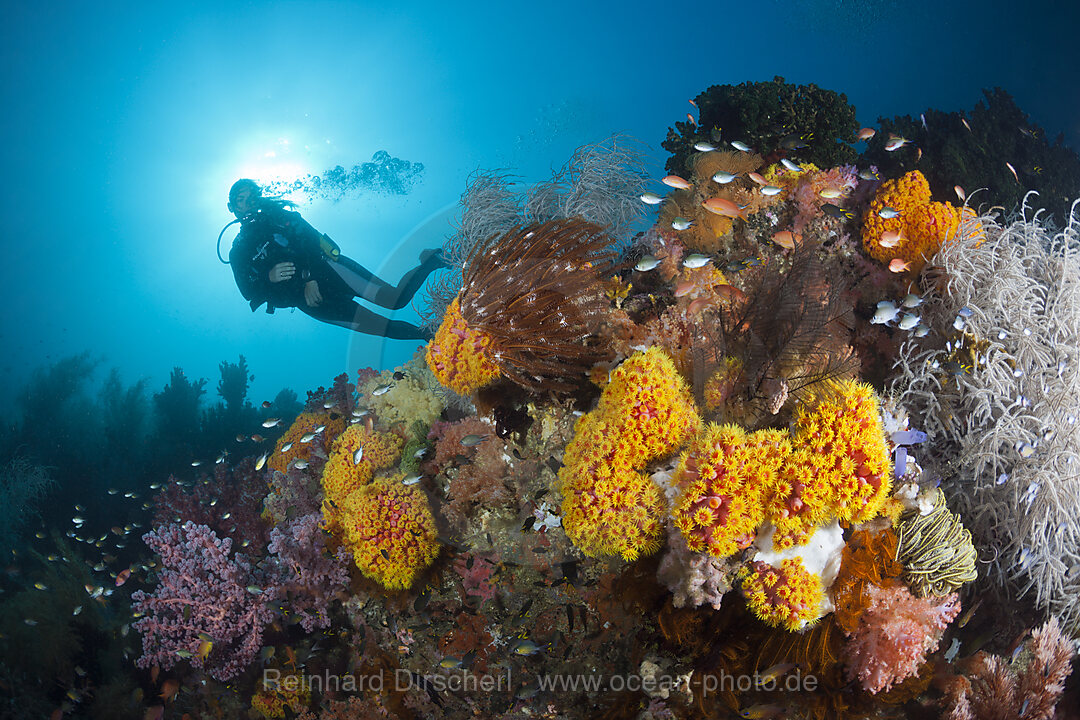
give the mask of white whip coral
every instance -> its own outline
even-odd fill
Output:
[[[932,330],[924,339],[905,342],[896,366],[895,389],[901,392],[900,403],[910,409],[933,442],[932,455],[947,462],[944,488],[974,538],[984,563],[979,572],[1001,589],[1034,594],[1034,603],[1060,617],[1065,631],[1080,638],[1080,465],[1080,222],[1075,203],[1068,227],[1054,235],[1037,214],[1004,225],[989,217],[978,218],[983,234],[962,227],[960,240],[945,244],[922,275],[926,293],[921,319]]]

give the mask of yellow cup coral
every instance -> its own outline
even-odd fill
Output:
[[[611,375],[611,380],[601,395],[597,409],[583,416],[575,427],[575,435],[564,452],[564,466],[559,472],[563,525],[569,538],[586,554],[593,556],[616,554],[630,561],[659,548],[665,502],[662,490],[638,470],[652,460],[673,452],[700,423],[690,392],[668,356],[655,347],[626,359]]]
[[[323,470],[321,481],[324,493],[323,511],[328,527],[333,528],[338,518],[339,509],[349,495],[370,482],[375,471],[392,466],[397,462],[404,440],[394,433],[373,432],[362,424],[353,424],[336,439]]]
[[[628,561],[655,552],[661,546],[661,533],[665,504],[662,490],[646,476],[632,469],[622,460],[589,462],[587,458],[582,464],[561,467],[559,477],[563,501],[561,508],[562,522],[569,539],[588,556],[617,555]]]
[[[686,540],[689,549],[696,552],[707,552],[716,557],[726,557],[747,546],[753,541],[755,530],[764,519],[763,494],[776,480],[776,476],[791,446],[786,432],[774,430],[764,430],[749,435],[736,425],[711,425],[692,442],[690,447],[683,455],[675,475],[680,491],[672,511],[674,523]]]
[[[671,359],[658,348],[652,347],[644,352],[637,353],[625,361],[613,372],[610,385],[603,391],[596,410],[616,426],[620,441],[620,452],[630,467],[640,467],[655,459],[671,452],[699,425],[700,421],[690,392]]]
[[[267,465],[272,469],[284,472],[297,461],[305,461],[310,460],[312,446],[310,437],[305,443],[304,438],[309,435],[322,435],[324,442],[327,446],[344,430],[346,423],[345,417],[335,412],[317,412],[305,411],[299,415],[288,429],[277,442],[274,451],[267,460]]]
[[[834,518],[850,523],[866,522],[880,513],[888,498],[891,486],[891,462],[880,419],[878,400],[872,388],[854,380],[826,382],[808,400],[797,408],[792,441],[793,452],[788,455],[766,502],[766,515],[777,527],[773,545],[779,549],[802,543],[815,528]]]
[[[931,202],[931,192],[928,182],[921,172],[913,170],[900,178],[884,182],[863,217],[863,243],[867,253],[880,262],[888,263],[895,258],[910,262],[914,270],[918,270],[946,242],[956,238],[966,211],[946,203]],[[895,217],[883,218],[880,213],[889,207],[900,213]],[[884,237],[887,232],[900,234],[896,236]]]
[[[492,356],[492,337],[468,326],[460,312],[460,296],[455,298],[448,308],[435,337],[428,345],[425,357],[431,370],[442,384],[463,395],[469,395],[498,377],[499,369]]]
[[[739,571],[739,576],[749,609],[763,621],[775,627],[781,627],[792,632],[801,630],[819,617],[824,593],[822,589],[821,578],[810,573],[799,558],[790,558],[781,561],[779,568],[760,561],[753,561]]]
[[[393,590],[410,588],[418,573],[433,562],[439,551],[435,522],[426,495],[414,486],[402,485],[403,475],[398,474],[390,477],[376,479],[350,494],[339,508],[340,522],[344,530],[345,545],[352,552],[355,564],[364,575]]]

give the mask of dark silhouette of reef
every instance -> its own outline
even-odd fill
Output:
[[[694,152],[694,143],[701,141],[714,143],[741,141],[773,162],[782,157],[795,156],[800,162],[810,162],[822,168],[854,163],[858,154],[853,146],[858,126],[854,108],[843,94],[821,88],[814,84],[794,85],[785,82],[783,77],[777,76],[771,81],[712,86],[693,99],[699,111],[697,123],[677,122],[661,145],[672,154],[665,165],[668,172],[682,176],[688,172],[687,160]]]
[[[1052,213],[1057,226],[1064,225],[1072,201],[1080,196],[1080,157],[1064,143],[1064,134],[1059,134],[1051,145],[1044,130],[1019,108],[1010,94],[1001,88],[983,91],[985,102],[979,101],[971,112],[947,112],[931,109],[925,110],[925,129],[920,117],[902,116],[878,119],[879,129],[862,156],[864,163],[876,165],[883,177],[897,177],[913,169],[919,169],[929,182],[935,201],[956,201],[954,186],[959,185],[969,196],[982,187],[987,190],[972,196],[972,206],[1001,206],[1008,212],[1015,208],[1030,189],[1040,193],[1028,201],[1031,206]],[[906,147],[894,152],[886,152],[885,143],[890,134],[906,138],[922,151],[920,159],[914,150]],[[1016,177],[1006,164],[1015,168]]]

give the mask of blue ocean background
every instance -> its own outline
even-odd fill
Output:
[[[446,239],[470,172],[506,168],[526,183],[547,179],[577,147],[622,132],[641,141],[658,180],[666,154],[659,146],[668,129],[692,110],[687,101],[711,85],[784,78],[788,83],[817,85],[846,94],[865,126],[884,116],[971,109],[985,88],[1000,86],[1053,138],[1060,132],[1074,148],[1080,140],[1080,52],[1072,38],[1080,11],[1073,3],[785,2],[766,1],[671,8],[655,2],[520,4],[291,2],[263,3],[9,3],[3,30],[2,59],[5,260],[0,266],[3,302],[0,411],[6,415],[33,370],[85,350],[129,383],[145,377],[151,390],[161,390],[174,365],[214,386],[220,362],[244,356],[255,379],[248,397],[257,402],[287,387],[303,393],[362,366],[392,367],[408,359],[418,344],[357,335],[294,312],[252,313],[215,255],[215,237],[231,216],[225,208],[228,188],[236,178],[289,179],[369,162],[377,150],[424,167],[407,195],[356,190],[337,201],[299,197],[304,218],[339,242],[344,252],[393,283],[416,262],[417,253]],[[226,255],[236,225],[221,240]],[[408,308],[394,317],[416,319]]]

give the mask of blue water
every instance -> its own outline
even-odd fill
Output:
[[[421,181],[406,196],[358,192],[336,202],[302,199],[301,212],[316,228],[334,237],[346,253],[393,282],[432,238],[442,238],[471,171],[507,167],[527,182],[547,178],[577,146],[623,131],[645,143],[657,174],[666,158],[658,143],[691,107],[686,100],[712,85],[783,77],[846,93],[864,125],[884,116],[973,108],[984,87],[1003,86],[1051,137],[1062,131],[1075,148],[1080,142],[1080,55],[1070,37],[1079,12],[1051,2],[1014,3],[756,2],[671,11],[657,2],[508,4],[412,3],[395,10],[382,3],[211,3],[185,3],[183,8],[148,3],[65,3],[51,9],[20,1],[6,13],[0,46],[5,223],[0,280],[3,296],[0,408],[6,408],[32,369],[86,349],[130,382],[143,377],[158,391],[174,365],[216,383],[218,362],[245,356],[255,377],[251,398],[271,397],[284,386],[302,392],[364,365],[390,367],[409,358],[417,343],[363,337],[314,321],[300,312],[252,313],[215,255],[214,239],[231,216],[225,208],[227,189],[236,177],[286,178],[364,163],[378,150],[425,166]],[[236,226],[222,239],[225,253]]]

